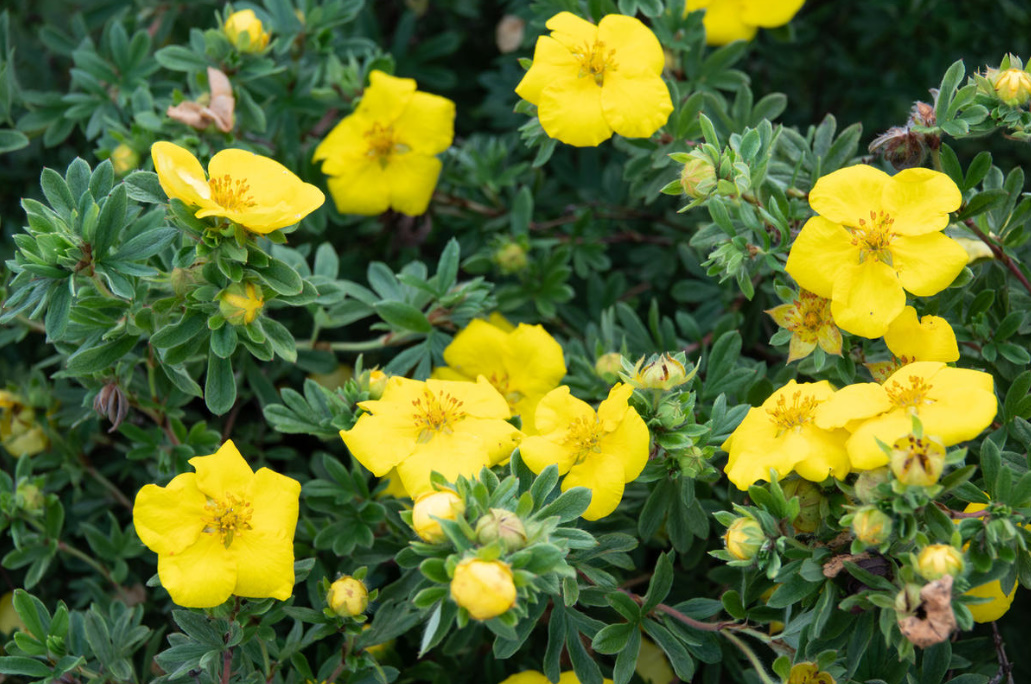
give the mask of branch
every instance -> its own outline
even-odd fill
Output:
[[[1004,264],[1007,269],[1013,274],[1029,293],[1031,293],[1031,283],[1018,266],[995,241],[981,230],[973,219],[967,219],[964,223],[972,232],[988,246],[997,260]]]

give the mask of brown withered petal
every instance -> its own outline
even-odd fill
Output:
[[[903,635],[917,647],[924,648],[946,641],[957,626],[956,620],[952,608],[952,591],[953,579],[950,574],[923,586],[920,592],[922,602],[916,614],[899,621],[899,628]]]
[[[177,105],[169,107],[165,114],[173,119],[198,129],[205,129],[213,122],[221,132],[231,132],[235,124],[235,100],[230,82],[227,76],[219,70],[208,67],[208,74],[210,93],[209,102],[206,106],[196,101],[183,102]]]
[[[129,408],[129,401],[119,386],[113,383],[109,383],[103,387],[94,399],[93,407],[96,412],[107,417],[112,424],[109,433],[114,433],[127,416]]]

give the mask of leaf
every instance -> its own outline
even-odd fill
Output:
[[[303,282],[300,275],[292,268],[284,262],[275,258],[271,258],[268,266],[262,269],[256,269],[259,275],[267,285],[278,293],[284,295],[295,295],[301,293],[303,289]]]
[[[414,307],[401,301],[387,301],[377,303],[374,308],[377,314],[385,321],[393,327],[400,330],[408,330],[420,333],[429,333],[434,327],[424,314]]]
[[[236,400],[237,392],[236,383],[230,360],[219,357],[211,350],[208,357],[208,366],[204,392],[205,401],[209,410],[216,415],[221,415],[225,413],[232,407]]]
[[[129,198],[135,201],[152,204],[159,204],[167,202],[168,198],[161,186],[157,174],[149,171],[136,171],[125,178],[123,182]]]
[[[40,661],[31,658],[16,656],[7,656],[5,657],[0,657],[0,674],[11,675],[17,675],[33,677],[48,677],[52,672],[52,668],[48,665]]]
[[[21,149],[29,145],[29,138],[23,133],[19,131],[10,129],[0,129],[0,154],[1,154]]]
[[[87,375],[100,372],[109,369],[120,359],[135,347],[139,337],[134,335],[125,335],[117,339],[100,345],[82,348],[67,358],[66,367],[68,373],[74,375]]]
[[[295,339],[288,329],[284,325],[273,319],[267,317],[263,317],[260,322],[269,342],[272,346],[274,352],[284,360],[291,364],[297,361],[297,352]]]
[[[96,233],[93,241],[94,247],[94,257],[101,260],[107,253],[115,239],[124,227],[127,207],[127,193],[125,185],[119,185],[113,190],[104,203],[99,216]]]

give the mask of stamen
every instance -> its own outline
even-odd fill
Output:
[[[580,464],[592,453],[600,453],[601,449],[597,444],[601,434],[596,416],[578,418],[570,425],[565,442],[566,446],[576,454],[574,464]]]
[[[783,431],[800,428],[814,420],[815,409],[821,402],[812,396],[804,397],[802,391],[795,391],[792,396],[792,402],[788,406],[785,394],[781,395],[773,408],[766,409],[771,421]]]
[[[849,229],[851,233],[851,243],[861,249],[860,263],[871,257],[892,265],[892,253],[890,247],[896,235],[891,229],[895,219],[882,210],[878,213],[871,210],[869,223],[863,218],[858,219],[858,227]]]
[[[211,178],[208,182],[212,200],[228,211],[240,211],[255,206],[256,202],[249,195],[249,183],[244,179],[234,180],[228,173],[219,178]]]
[[[243,531],[252,529],[250,522],[253,511],[250,504],[230,493],[226,493],[222,500],[208,499],[205,508],[211,516],[205,519],[205,526],[201,532],[208,534],[218,533],[225,548],[229,548],[233,541],[236,534]]]
[[[604,41],[595,41],[593,45],[585,44],[571,53],[580,63],[579,78],[592,76],[598,86],[603,85],[606,70],[614,71],[618,68],[614,60],[615,50],[611,49],[606,52]]]
[[[411,402],[415,410],[412,417],[417,426],[422,426],[417,442],[426,443],[438,433],[451,434],[453,424],[465,417],[466,413],[462,410],[463,402],[442,391],[435,396],[427,388],[421,397]]]
[[[934,400],[928,399],[927,395],[932,387],[927,382],[918,376],[910,375],[908,387],[897,380],[893,381],[890,386],[884,386],[891,402],[898,408],[908,409],[913,413],[921,406],[933,404]]]

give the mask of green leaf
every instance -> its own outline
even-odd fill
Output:
[[[188,311],[176,324],[162,328],[150,338],[150,342],[153,347],[160,349],[171,348],[186,343],[194,338],[207,327],[205,315]]]
[[[29,144],[29,138],[23,133],[19,131],[10,129],[0,129],[0,154],[6,153],[27,147]]]
[[[678,678],[685,682],[689,682],[693,680],[695,669],[695,663],[685,648],[672,633],[660,624],[650,619],[644,621],[643,626],[645,631],[666,654],[673,669]]]
[[[622,623],[604,626],[595,636],[592,642],[592,648],[599,653],[608,654],[618,653],[627,646],[631,633],[637,632],[636,626],[628,623]]]
[[[41,175],[41,186],[47,200],[53,209],[67,219],[76,208],[76,201],[73,197],[68,185],[59,173],[49,168],[45,168]]]
[[[259,320],[268,340],[276,354],[289,363],[294,363],[297,359],[297,352],[295,339],[288,329],[276,320],[266,317],[259,319]]]
[[[394,328],[401,330],[408,330],[420,333],[428,333],[434,328],[424,314],[413,306],[400,301],[387,300],[376,304],[374,308],[379,316]]]
[[[109,195],[101,208],[96,233],[93,241],[94,247],[94,259],[102,259],[124,227],[127,207],[127,191],[125,185],[119,185]]]
[[[173,45],[162,48],[155,53],[154,58],[162,67],[174,71],[191,72],[204,71],[208,66],[208,61],[202,56],[183,46]]]
[[[667,597],[672,587],[674,572],[672,560],[672,552],[661,553],[656,563],[654,572],[649,582],[649,586],[642,607],[644,613],[650,612]]]
[[[88,375],[110,369],[115,363],[135,347],[139,337],[134,335],[124,335],[117,339],[100,345],[82,348],[67,358],[66,366],[67,372],[74,375]]]
[[[208,366],[204,392],[205,401],[209,410],[216,415],[221,415],[225,413],[232,407],[236,400],[237,392],[236,383],[230,359],[221,359],[211,350],[208,357]]]
[[[31,658],[15,656],[0,657],[0,674],[11,675],[17,675],[33,677],[48,677],[52,672],[52,668],[47,664]]]
[[[129,198],[135,201],[151,204],[160,204],[168,202],[168,198],[161,186],[157,173],[146,171],[135,171],[123,180]]]
[[[303,289],[303,283],[300,275],[292,268],[284,262],[272,257],[268,266],[262,269],[256,269],[259,275],[267,285],[278,293],[284,295],[295,295],[301,293]]]
[[[633,675],[640,651],[641,645],[641,631],[635,627],[630,633],[630,637],[625,647],[618,653],[614,670],[613,675],[614,684],[627,684]]]
[[[561,522],[567,522],[578,517],[589,507],[592,496],[591,490],[583,487],[575,487],[564,492],[554,501],[538,511],[535,517],[542,520],[552,516],[558,516]]]

